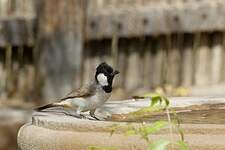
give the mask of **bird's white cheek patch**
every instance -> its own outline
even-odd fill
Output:
[[[108,83],[107,78],[103,73],[99,73],[101,74],[97,75],[97,79],[99,83],[103,86],[108,86]]]

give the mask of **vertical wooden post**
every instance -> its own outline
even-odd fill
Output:
[[[118,77],[117,82],[116,80],[118,87],[125,89],[126,83],[127,82],[126,77],[126,73],[128,65],[128,58],[127,60],[128,52],[128,46],[129,41],[126,39],[120,39],[119,43],[118,43],[119,45],[118,50],[119,48],[118,53],[118,57],[117,68],[120,72],[120,75]]]
[[[194,58],[193,45],[193,37],[194,39],[193,35],[189,34],[185,34],[184,37],[184,43],[183,41],[184,46],[184,50],[182,52],[182,79],[181,77],[182,86],[189,87],[192,85],[193,81],[194,66],[193,65]]]
[[[168,54],[167,72],[167,80],[166,78],[167,83],[172,85],[174,86],[178,86],[180,83],[180,75],[181,77],[180,70],[181,59],[180,50],[180,42],[182,42],[182,35],[177,33],[177,34],[169,36],[172,37],[168,40],[171,40],[171,43],[169,47]]]
[[[44,96],[47,100],[51,98],[53,99],[61,97],[72,90],[73,83],[76,88],[81,84],[79,79],[82,53],[83,39],[83,29],[83,7],[82,5],[83,1],[79,0],[69,0],[65,1],[57,0],[41,0],[37,2],[38,32],[37,48],[40,53],[40,70],[45,80],[45,84],[43,89]]]
[[[139,41],[135,43],[135,41],[131,41],[127,58],[128,60],[128,65],[126,77],[126,84],[125,86],[128,91],[131,91],[136,89],[141,86],[140,85],[142,79],[140,77],[141,68],[141,64],[139,59],[140,57],[138,51],[139,43],[137,43],[141,41]],[[131,39],[134,40],[136,39]]]
[[[196,57],[195,64],[196,62],[195,79],[195,84],[199,86],[207,85],[211,83],[211,64],[210,51],[208,41],[209,43],[209,38],[208,34],[204,33],[202,33],[200,39],[200,47],[196,49]]]
[[[4,53],[3,49],[0,49],[0,96],[1,100],[3,98],[5,98],[6,94],[6,88],[7,74],[6,70],[4,66],[4,61],[5,63],[4,57],[5,53]]]
[[[159,38],[158,36],[155,42],[155,39],[152,44],[154,44],[156,42],[156,47],[153,47],[152,51],[153,61],[152,67],[153,72],[152,77],[152,83],[151,83],[153,87],[158,86],[162,84],[163,84],[163,80],[164,76],[163,72],[164,70],[163,63],[165,55],[165,37],[161,36]]]
[[[87,84],[90,80],[90,76],[93,70],[92,69],[92,64],[91,66],[92,62],[91,53],[90,43],[86,43],[88,44],[85,44],[85,50],[83,54],[84,55],[83,57],[83,61],[82,59],[83,63],[83,67],[82,78],[82,84]]]
[[[113,58],[111,50],[111,40],[107,40],[109,39],[105,40],[96,40],[88,41],[85,45],[84,57],[83,64],[84,62],[83,69],[84,70],[83,77],[83,83],[89,83],[91,79],[91,81],[93,81],[96,68],[100,63],[105,62],[113,66]]]
[[[225,56],[225,35],[223,32],[222,35],[223,33],[222,38],[222,63],[223,65],[222,66],[221,79],[223,83],[225,80],[225,64],[224,66],[225,62],[225,58],[224,60]]]
[[[144,55],[143,57],[144,61],[144,71],[143,84],[144,88],[146,88],[147,89],[152,87],[151,83],[152,79],[152,74],[154,73],[153,70],[153,57],[151,51],[153,42],[152,38],[146,38],[145,42]]]
[[[222,37],[222,33],[215,33],[211,36],[213,36],[212,45],[212,64],[211,69],[212,83],[214,84],[219,83],[222,79],[222,68],[223,52]]]

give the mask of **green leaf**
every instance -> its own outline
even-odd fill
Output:
[[[143,96],[146,98],[150,97],[151,99],[151,106],[153,106],[157,104],[157,103],[161,103],[162,101],[161,96],[159,94],[153,93],[148,93]]]
[[[166,103],[166,107],[168,107],[170,103],[169,99],[166,97],[164,96],[162,97],[165,103]]]
[[[110,135],[111,137],[114,133],[119,127],[117,124],[114,124],[108,128],[110,128]]]
[[[161,139],[156,141],[151,144],[150,145],[148,149],[149,150],[166,150],[166,148],[171,142],[169,140]]]
[[[153,106],[151,107],[150,105],[150,107],[142,108],[134,112],[132,112],[129,114],[136,116],[142,116],[148,113],[157,112],[161,111],[162,109],[162,108],[158,106],[159,107]]]
[[[116,148],[110,147],[94,146],[90,146],[89,145],[88,150],[118,150]]]
[[[157,104],[158,103],[162,104],[162,102],[165,102],[167,108],[168,105],[169,107],[169,100],[164,96],[159,95],[161,94],[153,93],[146,93],[148,94],[144,94],[145,99],[146,98],[150,97],[151,99],[151,106],[153,106]]]
[[[158,121],[154,122],[152,125],[148,126],[145,126],[146,130],[146,131],[148,134],[152,134],[166,127],[169,123],[166,121]]]
[[[147,98],[151,98],[151,103],[149,107],[143,108],[138,110],[134,112],[131,112],[130,115],[133,115],[135,117],[141,117],[147,114],[148,115],[153,112],[157,112],[161,111],[169,106],[169,100],[167,98],[156,93],[148,93],[141,97]],[[136,98],[139,97],[141,96],[136,96]]]
[[[177,130],[180,136],[182,142],[183,140],[184,142],[184,135],[183,130],[179,127],[177,127]]]
[[[156,93],[147,93],[143,95],[145,98],[150,97],[152,98],[156,97],[160,97],[160,95]]]
[[[124,134],[129,136],[133,135],[138,134],[133,130],[129,130]]]
[[[172,122],[173,127],[174,125],[174,130],[175,128],[178,132],[182,141],[184,141],[184,134],[182,128],[180,126],[180,122],[181,122],[177,114],[174,110],[171,110],[173,114],[175,121]]]
[[[152,125],[148,126],[143,125],[142,127],[137,128],[133,128],[127,131],[126,134],[126,135],[130,136],[131,135],[140,135],[142,139],[147,140],[145,141],[149,142],[149,135],[154,133],[162,129],[163,128],[165,128],[168,124],[168,122],[164,121],[156,121],[158,122],[154,122]]]
[[[176,141],[178,142],[174,143],[178,145],[180,150],[188,150],[188,148],[187,144],[183,141]]]
[[[152,96],[151,97],[151,101],[152,101],[151,105],[153,106],[157,103],[159,102],[160,104],[162,100],[161,99],[160,95],[154,95]]]

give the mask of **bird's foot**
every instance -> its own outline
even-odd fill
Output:
[[[80,119],[88,119],[85,115],[81,114],[79,114]]]
[[[99,121],[101,120],[95,116],[90,116]]]
[[[89,114],[93,119],[98,120],[102,120],[100,119],[99,118],[95,116],[95,110],[97,109],[92,109],[94,110],[90,110]]]
[[[95,116],[95,114],[90,114],[90,116],[96,120],[101,120]]]

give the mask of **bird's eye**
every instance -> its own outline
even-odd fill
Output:
[[[106,72],[110,74],[114,71],[113,70],[111,67],[106,67]]]

